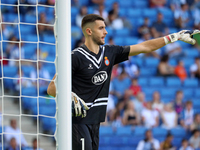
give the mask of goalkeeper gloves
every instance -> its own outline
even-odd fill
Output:
[[[189,30],[184,30],[180,31],[181,32],[171,34],[164,37],[165,43],[166,44],[168,44],[174,42],[178,40],[180,40],[187,43],[194,45],[196,42],[194,38],[193,40],[193,35],[198,34],[200,33],[200,31],[198,30],[191,31]]]
[[[71,92],[72,106],[72,116],[76,116],[75,117],[79,116],[86,117],[86,110],[90,109],[88,107],[82,99],[75,94],[76,93]]]

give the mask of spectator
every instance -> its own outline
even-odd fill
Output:
[[[147,101],[146,108],[143,109],[141,114],[142,118],[142,121],[145,127],[150,128],[155,127],[159,125],[159,115],[157,111],[152,108],[152,102],[149,101],[148,103]]]
[[[192,124],[190,128],[191,132],[193,132],[195,130],[200,130],[200,114],[195,114],[194,118],[194,122]]]
[[[16,140],[13,136],[10,140],[8,148],[5,149],[8,150],[20,150],[19,144],[18,146]]]
[[[189,23],[189,16],[188,5],[186,2],[185,4],[181,4],[181,9],[179,10],[175,10],[174,15],[176,26],[181,29],[186,28],[187,26],[188,21]]]
[[[190,127],[193,123],[194,119],[193,118],[194,114],[193,105],[191,101],[187,101],[186,104],[185,108],[182,113],[183,114],[181,122],[181,124],[184,128],[188,130],[189,128],[190,130]]]
[[[167,77],[170,76],[174,76],[174,66],[173,68],[170,64],[169,66],[168,59],[169,59],[168,55],[164,55],[161,59],[161,60],[158,66],[158,75]]]
[[[17,126],[17,121],[15,119],[11,119],[13,120],[10,120],[10,126],[7,126],[5,129],[5,133],[9,133],[7,134],[5,134],[5,140],[8,144],[9,140],[10,142],[12,138],[15,138],[16,140],[16,142],[19,147],[20,143],[21,140],[21,143],[22,147],[27,146],[27,143],[23,135],[20,130]]]
[[[41,62],[38,62],[38,67],[36,64],[35,68],[37,69],[32,70],[30,74],[30,78],[34,80],[37,78],[50,79],[50,75],[48,71],[46,69]],[[39,85],[42,86],[47,86],[49,84],[48,81],[47,81],[40,79],[39,81]],[[37,73],[37,72],[39,71],[39,77]],[[36,84],[35,82],[34,84]]]
[[[188,139],[183,139],[182,141],[182,145],[179,150],[195,150],[190,146],[189,145],[189,144],[187,140]]]
[[[165,3],[166,5],[166,0],[150,0],[150,7],[154,8],[157,7],[164,7]]]
[[[108,44],[109,45],[114,45],[115,44],[113,38],[114,37],[109,37]]]
[[[160,93],[157,91],[156,90],[153,94],[153,98],[152,103],[153,101],[152,108],[156,110],[160,113],[162,112],[160,111],[162,111],[164,106],[160,99]]]
[[[137,125],[139,124],[139,120],[138,115],[135,109],[132,101],[128,101],[126,105],[125,104],[125,109],[122,121],[123,123],[123,125]]]
[[[125,90],[129,88],[130,86],[131,81],[130,80],[127,75],[127,73],[123,70],[119,76],[117,78],[113,79],[112,85],[113,83],[113,88],[115,96],[119,97],[118,98],[118,99],[122,98],[125,92]]]
[[[138,29],[139,36],[141,39],[142,36],[145,31],[150,32],[150,25],[149,18],[145,17],[144,20],[143,26],[142,24]]]
[[[31,59],[36,60],[45,60],[48,55],[48,53],[46,52],[42,52],[42,50],[40,49],[35,49],[35,53],[34,54],[31,58]]]
[[[10,58],[11,52],[12,51],[17,47],[17,44],[15,44],[19,41],[18,40],[15,36],[11,36],[8,40],[9,40],[9,42],[6,48],[6,50],[4,54],[6,58]]]
[[[107,19],[105,21],[107,26],[112,28],[113,29],[122,29],[124,27],[123,22],[123,20],[122,19],[118,17],[119,16],[115,14],[113,10],[109,11],[109,13]]]
[[[82,6],[80,9],[80,11],[78,15],[77,13],[76,20],[76,25],[79,27],[81,27],[81,22],[84,16],[88,14],[88,11],[86,6]]]
[[[43,24],[47,24],[47,21],[45,13],[41,13],[39,16],[39,21],[37,21],[41,24],[38,25],[38,30],[40,38],[43,39],[44,34],[46,33],[48,28],[46,28],[48,27]]]
[[[82,36],[80,39],[75,42],[75,44],[74,48],[77,48],[84,44],[85,40],[85,36]]]
[[[140,57],[151,57],[160,58],[160,49],[157,50],[149,53],[144,53],[137,55]],[[143,42],[147,40],[150,40],[152,38],[150,33],[149,30],[145,29],[147,30],[143,30],[142,35],[142,39],[141,37],[138,41],[138,44]]]
[[[130,58],[129,60],[126,61],[122,63],[124,69],[131,79],[132,78],[137,78],[139,75],[139,69],[137,65],[135,63],[131,62]]]
[[[133,96],[137,96],[138,93],[142,91],[141,88],[140,84],[139,86],[138,83],[138,79],[137,78],[133,78],[132,81],[132,85],[131,83],[130,89],[132,92],[132,93]]]
[[[116,16],[119,16],[119,6],[118,2],[114,2],[112,6],[112,10]]]
[[[163,17],[162,13],[159,12],[157,15],[157,21],[156,21],[152,24],[152,28],[155,28],[157,32],[158,32],[160,37],[165,35],[169,34],[168,27],[167,26],[163,21]]]
[[[102,4],[100,4],[97,11],[96,9],[94,12],[94,14],[95,14],[99,15],[103,17],[105,20],[108,16],[108,12],[105,10],[105,6]]]
[[[160,150],[176,150],[176,146],[175,148],[172,143],[173,139],[173,135],[171,134],[167,134],[167,136],[165,140],[166,141],[163,141],[160,145]]]
[[[37,142],[37,138],[34,138],[32,142],[32,148],[28,149],[29,150],[44,150],[40,148],[36,148],[39,146],[39,142]]]
[[[174,107],[177,114],[180,115],[180,114],[184,108],[183,98],[184,96],[183,91],[180,90],[176,92],[176,94],[174,102]]]
[[[195,149],[196,149],[200,148],[200,130],[194,130],[193,135],[194,136],[191,136],[189,140],[189,144]]]
[[[89,0],[89,3],[95,5],[100,5],[104,4],[104,0]]]
[[[142,110],[144,109],[145,103],[145,94],[143,92],[139,92],[136,97],[136,98],[133,102],[137,113],[140,114],[141,114]]]
[[[186,0],[177,0],[179,1],[175,0],[170,0],[170,9],[174,12],[176,10],[180,10],[181,8],[181,4],[185,4],[186,2]]]
[[[145,134],[145,139],[140,141],[137,146],[136,150],[158,150],[160,149],[160,145],[158,140],[154,138],[153,137],[152,132],[151,130],[147,130]]]
[[[190,66],[190,71],[191,77],[193,77],[200,78],[200,58],[198,57],[195,58],[195,63]]]
[[[175,68],[175,74],[179,77],[181,81],[184,81],[187,77],[187,73],[185,67],[184,69],[184,65],[183,61],[179,60],[178,63],[178,64]]]
[[[162,126],[167,129],[169,130],[177,126],[178,122],[178,117],[174,109],[173,108],[171,103],[169,103],[165,105],[164,108],[164,109],[161,115],[162,116],[162,120],[163,124]]]
[[[111,125],[115,128],[123,126],[122,121],[122,113],[124,109],[125,103],[123,102],[118,102],[116,106],[116,107],[112,113],[110,117]]]
[[[21,78],[24,77],[25,77],[23,72],[21,69],[21,75],[20,73],[20,69],[18,69],[18,72],[16,76],[14,77],[18,79],[17,80],[13,80],[14,86],[15,84],[15,90],[18,94],[16,95],[19,95],[20,89],[20,87],[22,88],[27,88],[33,86],[32,81],[27,79]],[[20,82],[21,82],[21,86],[20,86]]]
[[[182,51],[182,49],[179,43],[178,42],[174,43],[176,42],[168,44],[167,44],[165,48],[165,54],[167,55],[171,58],[179,59],[183,57],[184,55]]]

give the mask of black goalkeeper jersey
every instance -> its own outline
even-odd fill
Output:
[[[85,118],[79,117],[72,117],[72,122],[76,124],[96,124],[105,121],[106,109],[108,101],[109,86],[110,82],[110,78],[112,70],[113,65],[124,61],[128,59],[130,48],[129,46],[120,46],[110,45],[100,46],[99,54],[96,54],[91,51],[84,45],[83,45],[73,50],[71,55],[72,57],[72,91],[78,95],[79,97],[83,99],[89,108],[87,112],[87,116]]]

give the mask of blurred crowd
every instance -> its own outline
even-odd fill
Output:
[[[152,66],[156,70],[152,77],[160,77],[164,79],[171,78],[178,78],[182,84],[187,79],[193,79],[198,80],[198,87],[200,87],[199,83],[200,75],[200,44],[198,41],[193,47],[179,42],[177,42],[166,45],[165,47],[153,52],[136,56],[130,57],[130,60],[114,66],[112,74],[107,111],[106,122],[101,125],[110,126],[114,128],[125,126],[143,126],[149,129],[146,133],[146,141],[152,141],[152,136],[151,129],[157,127],[161,127],[170,131],[164,142],[155,141],[154,148],[159,147],[161,149],[173,148],[172,142],[173,136],[169,133],[172,128],[184,128],[187,132],[187,136],[182,141],[182,147],[179,149],[195,149],[200,148],[200,111],[196,111],[193,106],[193,98],[189,99],[185,97],[183,87],[177,89],[175,94],[170,96],[173,98],[165,102],[159,90],[153,91],[151,95],[145,96],[147,94],[143,90],[144,87],[140,85],[140,79],[144,74],[140,71],[144,67],[138,60],[144,61],[146,59],[151,58],[157,62],[156,66]],[[106,44],[111,45],[126,45],[118,40],[119,38],[134,37],[135,40],[129,42],[130,45],[140,43],[144,41],[163,36],[184,29],[200,29],[200,0],[182,0],[178,1],[174,0],[149,0],[148,3],[147,9],[156,10],[156,14],[154,18],[148,17],[142,17],[136,21],[141,22],[138,26],[132,22],[137,18],[137,11],[144,8],[132,8],[133,15],[131,19],[129,14],[123,15],[124,6],[123,2],[115,1],[114,0],[110,7],[105,0],[90,0],[85,6],[81,5],[79,0],[72,0],[72,6],[80,9],[75,18],[74,25],[80,28],[81,24],[81,19],[88,13],[100,14],[105,20],[108,32]],[[76,48],[84,43],[84,37],[82,36],[78,38],[74,36],[75,41],[72,47]],[[172,11],[172,20],[165,20],[166,12],[163,10],[170,10],[168,16]],[[143,149],[145,146],[145,141],[141,141],[138,145],[138,149]],[[189,56],[193,60],[185,66],[185,58]],[[116,36],[115,33],[119,30],[123,31]],[[128,30],[129,34],[124,34]],[[132,9],[128,6],[127,10]],[[164,84],[162,88],[166,88]],[[152,87],[148,86],[149,90]],[[200,99],[194,99],[199,101]]]

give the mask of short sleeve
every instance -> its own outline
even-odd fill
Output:
[[[108,44],[109,48],[110,49],[111,49],[113,54],[115,55],[114,64],[117,64],[122,62],[128,60],[128,58],[130,50],[130,46],[123,46],[111,45],[113,46],[109,45]]]
[[[72,65],[71,63],[72,67],[72,77],[78,68],[79,64],[79,62],[78,57],[76,52],[72,51],[71,54],[71,61]]]

